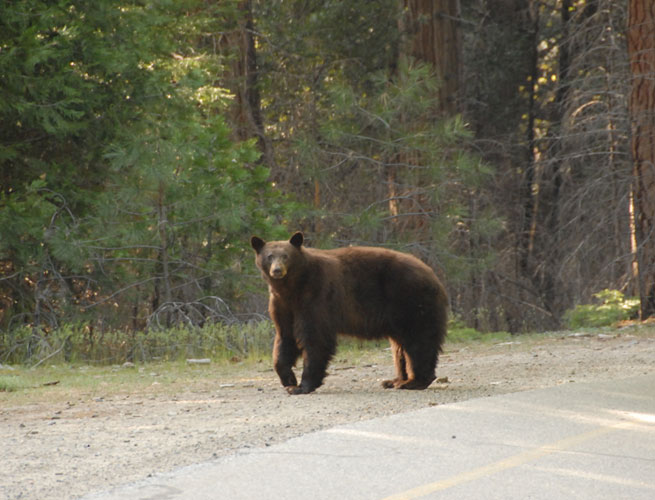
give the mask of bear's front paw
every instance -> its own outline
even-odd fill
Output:
[[[285,388],[290,395],[308,394],[314,391],[314,389],[312,388],[303,387],[302,385],[298,386],[286,386]]]

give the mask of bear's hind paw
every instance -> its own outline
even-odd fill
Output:
[[[424,379],[412,379],[405,381],[401,384],[395,387],[399,389],[416,390],[423,390],[427,388],[431,384],[435,377]]]
[[[402,380],[397,379],[393,379],[389,380],[385,380],[381,383],[382,387],[386,389],[390,389],[397,388],[399,384],[400,384],[404,381]]]

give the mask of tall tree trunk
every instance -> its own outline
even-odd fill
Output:
[[[228,51],[236,53],[231,68],[231,74],[227,76],[229,88],[235,97],[233,110],[236,139],[245,140],[255,137],[264,162],[267,166],[272,167],[274,163],[272,143],[265,133],[261,111],[261,102],[258,84],[258,74],[257,55],[254,34],[254,25],[251,0],[242,0],[238,6],[241,13],[237,29],[222,40]]]
[[[439,80],[439,87],[437,91],[437,104],[431,113],[435,117],[452,117],[459,112],[459,95],[461,79],[461,57],[460,0],[403,0],[399,24],[400,40],[398,58],[398,64],[404,57],[430,66]],[[408,215],[417,213],[417,200],[419,206],[425,205],[420,199],[423,194],[406,196],[401,187],[404,181],[401,169],[396,165],[415,165],[420,163],[421,159],[417,153],[410,154],[401,152],[390,158],[384,173],[387,187],[389,213],[394,227],[394,231],[403,232],[410,230],[414,232],[416,239],[425,228],[425,221],[422,216]],[[400,215],[406,214],[401,221]]]
[[[163,182],[160,182],[158,192],[157,204],[158,230],[160,249],[159,255],[162,272],[161,280],[164,287],[164,299],[169,308],[173,300],[172,293],[168,251],[169,247],[168,234],[168,219],[165,195],[165,190]],[[165,319],[166,326],[169,327],[171,323],[171,317],[170,312],[166,312]]]
[[[536,228],[536,205],[537,199],[535,195],[536,170],[535,145],[535,132],[537,80],[539,73],[539,58],[538,54],[539,32],[539,12],[536,0],[532,0],[529,7],[530,23],[530,30],[529,34],[530,42],[529,77],[528,104],[526,131],[526,153],[523,183],[521,191],[523,202],[523,214],[519,245],[519,266],[522,274],[527,275],[531,274],[531,260]]]
[[[405,39],[405,54],[415,59],[432,65],[441,82],[439,90],[439,107],[441,112],[449,117],[459,112],[459,95],[461,78],[460,51],[461,53],[460,6],[460,0],[404,0],[405,15],[401,22],[401,31]]]
[[[634,201],[639,275],[639,288],[642,319],[655,315],[655,3],[651,0],[629,0],[628,38],[628,50],[632,75],[632,88],[629,105],[631,118],[634,188],[633,197]]]
[[[557,114],[556,122],[549,132],[551,142],[549,158],[544,169],[545,173],[538,191],[539,201],[536,205],[540,212],[535,214],[535,220],[539,219],[541,226],[535,230],[540,231],[540,242],[546,240],[545,251],[540,257],[541,267],[536,283],[545,309],[551,313],[554,327],[559,327],[559,319],[564,311],[563,307],[562,288],[559,273],[562,259],[561,242],[562,225],[561,212],[563,178],[562,173],[565,167],[561,152],[564,122],[566,111],[566,97],[570,87],[569,76],[570,61],[569,44],[569,31],[571,0],[562,0],[560,8],[561,36],[559,43],[558,74],[558,86],[555,93],[554,110]]]

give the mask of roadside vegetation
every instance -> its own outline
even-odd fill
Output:
[[[243,322],[209,323],[202,326],[180,326],[131,332],[119,330],[97,333],[83,325],[66,325],[48,332],[38,331],[28,327],[0,332],[0,364],[19,365],[36,368],[44,364],[58,364],[119,365],[124,363],[185,362],[189,359],[207,359],[217,362],[235,363],[269,359],[273,344],[274,330],[272,322],[264,317]],[[626,297],[618,290],[605,290],[595,295],[595,303],[576,306],[566,312],[567,327],[573,330],[604,328],[634,320],[638,312],[638,300]],[[465,322],[456,316],[450,320],[447,342],[451,343],[500,342],[509,340],[515,336],[507,332],[483,332],[466,326]],[[364,341],[357,339],[343,338],[340,342],[340,350],[352,351],[387,348],[386,341]],[[4,388],[0,384],[0,390],[12,390]]]
[[[271,353],[274,330],[270,320],[262,319],[233,325],[213,324],[198,328],[173,328],[125,335],[118,332],[103,337],[102,342],[90,342],[89,332],[73,327],[63,328],[57,331],[62,337],[50,337],[48,342],[31,339],[36,348],[28,355],[29,333],[11,337],[14,343],[0,361],[0,392],[3,400],[16,404],[38,401],[70,401],[81,395],[101,398],[113,394],[173,394],[183,391],[212,389],[224,379],[241,380],[259,374],[263,377],[272,376]],[[494,345],[534,345],[564,337],[590,337],[607,338],[626,335],[638,337],[652,335],[650,324],[631,321],[635,308],[633,299],[623,297],[619,292],[607,290],[597,296],[597,303],[579,306],[566,313],[571,330],[514,335],[507,332],[482,332],[467,327],[457,318],[451,319],[445,352],[482,349]],[[384,341],[367,341],[343,337],[332,365],[336,369],[389,361],[388,344]],[[2,332],[3,345],[9,348],[7,332]]]

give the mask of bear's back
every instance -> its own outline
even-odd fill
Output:
[[[313,254],[332,261],[338,261],[345,272],[359,273],[391,273],[404,272],[405,274],[427,276],[437,278],[433,270],[419,259],[410,254],[400,252],[393,250],[377,247],[354,246],[325,250],[307,249]]]
[[[361,301],[376,300],[387,301],[392,297],[398,299],[404,297],[415,296],[417,290],[422,289],[432,295],[445,295],[444,289],[433,270],[419,259],[409,254],[383,248],[373,247],[354,246],[327,250],[305,249],[310,259],[320,261],[323,268],[331,268],[330,274],[338,278],[348,291]]]
[[[331,250],[304,249],[308,258],[316,263],[323,271],[321,277],[314,282],[315,290],[321,290],[320,295],[325,298],[325,310],[329,311],[340,333],[372,338],[403,331],[403,325],[407,325],[426,313],[431,317],[426,322],[438,324],[447,306],[447,296],[444,288],[431,268],[412,255],[377,247],[345,247]]]

